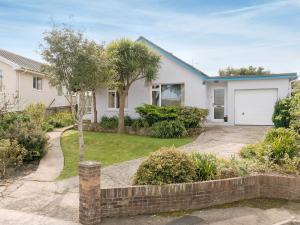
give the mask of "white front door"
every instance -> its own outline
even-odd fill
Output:
[[[273,125],[272,116],[274,109],[275,104],[277,100],[277,89],[255,89],[251,90],[235,90],[235,124],[240,125]]]
[[[225,103],[225,89],[223,88],[214,88],[213,91],[213,120],[216,121],[224,121]]]

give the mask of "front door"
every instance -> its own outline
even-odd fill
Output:
[[[213,117],[215,121],[224,121],[224,112],[225,94],[225,89],[223,88],[215,88],[213,91]]]

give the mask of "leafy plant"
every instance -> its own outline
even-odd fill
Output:
[[[195,174],[195,167],[193,162],[190,156],[177,150],[173,147],[174,148],[163,148],[159,151],[151,154],[139,167],[135,175],[134,182],[135,184],[142,185],[152,184],[153,185],[157,184],[159,185],[173,183],[177,183],[190,182],[194,180]]]
[[[212,154],[199,153],[195,153],[191,155],[195,166],[196,176],[196,181],[201,181],[210,180],[214,179],[217,173],[217,160],[216,156]]]
[[[17,141],[6,139],[0,139],[0,173],[3,178],[6,174],[7,168],[9,167],[13,167],[14,169],[22,165],[23,164],[23,160],[27,152],[24,148],[17,143]]]
[[[193,128],[200,127],[208,114],[208,110],[207,109],[203,109],[192,107],[170,106],[164,106],[158,107],[160,106],[148,105],[146,104],[144,105],[136,108],[136,112],[139,113],[139,114],[141,118],[146,120],[151,127],[154,123],[156,123],[162,121],[178,120],[182,122],[184,124],[185,128]]]
[[[105,129],[114,129],[118,127],[118,117],[114,116],[115,117],[110,117],[104,116],[101,118],[100,125],[101,127]]]
[[[272,118],[274,124],[276,128],[281,127],[283,127],[288,128],[290,124],[291,116],[290,110],[291,106],[291,98],[286,98],[277,101],[274,108],[274,112]]]
[[[54,126],[53,125],[48,123],[49,122],[43,122],[41,126],[43,131],[48,132],[50,132],[54,130]]]
[[[138,119],[134,119],[132,123],[132,128],[137,130],[137,129],[149,127],[149,125],[147,121],[143,119],[139,118]]]
[[[59,128],[69,126],[73,124],[74,124],[74,120],[72,114],[69,112],[58,112],[52,115],[47,119],[47,123],[51,125],[56,128]]]
[[[295,93],[291,100],[291,107],[290,111],[291,117],[290,127],[294,130],[299,134],[300,134],[300,93]]]
[[[187,132],[182,122],[178,120],[173,120],[175,121],[163,121],[155,123],[151,129],[150,135],[154,137],[163,138],[178,138],[183,137],[187,135]]]
[[[218,159],[217,164],[217,171],[216,178],[221,179],[235,177],[244,176],[249,174],[249,166],[246,160],[238,160],[234,157],[230,159]]]
[[[25,113],[31,117],[34,122],[41,126],[44,121],[45,121],[46,115],[46,106],[42,103],[35,103],[37,104],[32,104],[28,105],[25,109]]]

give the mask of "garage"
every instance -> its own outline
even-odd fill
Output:
[[[278,98],[278,89],[252,89],[250,90],[235,90],[235,104],[234,102],[235,110],[235,125],[273,125],[272,119],[272,115],[274,110],[274,106]]]

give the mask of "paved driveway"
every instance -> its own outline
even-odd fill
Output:
[[[193,151],[202,152],[213,153],[221,157],[225,157],[227,158],[233,155],[238,155],[241,148],[247,144],[255,143],[262,139],[267,130],[270,129],[270,126],[225,126],[209,125],[206,129],[206,131],[199,136],[195,141],[180,148],[186,152],[195,152]]]

